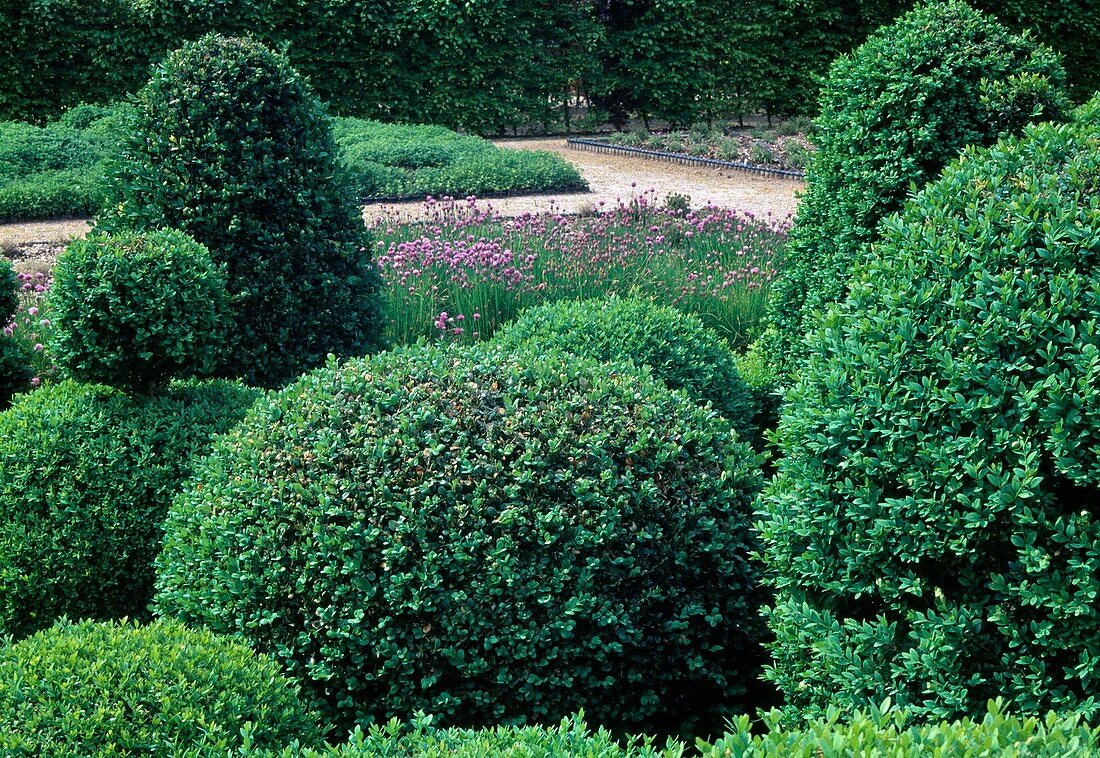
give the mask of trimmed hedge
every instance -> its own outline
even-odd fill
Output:
[[[106,179],[106,160],[118,154],[121,139],[133,110],[127,106],[79,106],[68,111],[59,119],[40,127],[18,122],[0,123],[0,222],[64,216],[87,216],[97,211],[102,205]]]
[[[759,431],[753,424],[755,409],[749,389],[740,375],[733,355],[724,341],[695,316],[641,300],[612,298],[562,302],[528,309],[494,336],[493,341],[505,350],[564,351],[605,363],[626,361],[651,369],[654,377],[664,382],[670,389],[683,391],[696,402],[709,404],[730,423],[742,440],[755,440]]]
[[[405,197],[489,195],[588,189],[586,183],[571,163],[552,153],[502,149],[481,138],[460,135],[443,127],[394,125],[352,118],[333,118],[332,123],[338,158],[349,178],[354,195],[360,200],[397,196]],[[130,104],[118,103],[108,106],[79,106],[68,111],[59,119],[39,127],[19,122],[0,123],[0,221],[91,215],[101,210],[107,185],[107,166],[121,154],[121,143],[136,113]]]
[[[1100,168],[1100,102],[1099,98],[1071,126],[1039,125],[985,150],[972,149],[887,223],[870,261],[858,271],[848,297],[811,336],[803,377],[790,392],[777,437],[783,454],[778,476],[766,492],[761,530],[778,592],[769,620],[776,637],[771,678],[785,694],[791,709],[813,715],[831,704],[858,708],[888,696],[920,718],[973,714],[988,698],[1003,696],[1021,713],[1080,712],[1093,719],[1100,715],[1100,466],[1100,203],[1095,190]]]
[[[55,265],[48,303],[55,325],[49,337],[51,353],[64,372],[75,379],[149,393],[172,379],[210,374],[223,347],[230,316],[224,268],[214,265],[206,248],[179,231],[168,230],[146,234],[92,235],[69,245]]]
[[[1066,104],[1065,74],[1055,53],[1026,36],[1017,35],[958,0],[944,0],[922,4],[873,36],[849,56],[842,56],[833,64],[822,92],[814,139],[819,147],[807,171],[808,189],[798,208],[783,276],[775,284],[769,308],[771,330],[765,337],[766,352],[781,374],[793,372],[807,353],[803,338],[823,309],[843,298],[854,266],[866,255],[865,245],[876,239],[880,220],[901,207],[912,186],[927,183],[968,144],[990,145],[1002,134],[1018,132],[1027,122],[1060,117]]]
[[[587,183],[570,163],[553,153],[502,149],[483,139],[461,135],[440,126],[404,126],[350,118],[334,120],[334,138],[359,198],[453,196],[577,190],[588,190]]]
[[[536,756],[583,756],[587,758],[680,758],[684,745],[670,741],[665,749],[658,749],[650,737],[629,737],[621,741],[602,728],[592,733],[585,726],[582,714],[565,718],[555,727],[527,727],[501,726],[478,730],[453,728],[443,729],[432,727],[432,716],[418,714],[406,725],[394,719],[385,724],[375,724],[365,733],[357,727],[348,742],[320,749],[291,745],[280,752],[267,750],[242,751],[242,756],[249,758],[320,758],[324,756],[354,758],[403,756],[407,758],[532,758]]]
[[[0,747],[6,755],[36,755],[44,758],[157,755],[167,756],[226,755],[244,746],[240,727],[249,722],[248,745],[254,749],[279,748],[293,740],[310,746],[322,742],[315,715],[300,702],[298,685],[284,676],[271,657],[256,654],[242,643],[163,620],[147,625],[83,622],[62,622],[25,640],[0,647]]]
[[[14,405],[0,415],[0,632],[23,636],[47,626],[60,616],[99,618],[145,617],[153,586],[153,559],[160,548],[163,517],[173,496],[189,475],[195,459],[209,449],[213,435],[231,429],[258,395],[256,391],[224,382],[176,385],[159,397],[138,400],[111,389],[65,381],[18,397]]]
[[[265,387],[279,386],[303,371],[324,362],[326,354],[362,355],[382,347],[382,319],[378,273],[372,262],[359,206],[336,160],[330,124],[319,101],[285,58],[252,41],[209,35],[172,53],[138,96],[137,128],[126,139],[123,156],[96,226],[108,232],[179,228],[209,249],[216,262],[225,264],[235,312],[229,345],[219,356],[218,373]]]
[[[188,490],[173,503],[158,564],[157,606],[162,614],[242,637],[279,657],[339,726],[430,710],[444,723],[466,726],[555,721],[582,707],[599,724],[672,730],[703,724],[711,728],[752,689],[760,658],[759,577],[752,559],[751,504],[759,479],[752,449],[736,441],[727,423],[628,364],[607,366],[570,355],[418,347],[318,369],[256,406],[240,427],[219,439]]]
[[[587,94],[601,114],[621,118],[626,111],[679,122],[768,110],[772,115],[812,111],[821,77],[836,57],[853,49],[873,30],[912,5],[911,0],[769,0],[739,6],[734,14],[725,0],[443,0],[426,4],[389,0],[263,0],[27,0],[21,5],[9,2],[0,16],[0,37],[21,54],[0,59],[0,119],[43,121],[81,102],[108,102],[141,88],[149,69],[171,49],[209,32],[252,37],[283,50],[335,112],[390,121],[439,123],[484,134],[526,124],[570,126],[567,103]],[[1100,87],[1100,62],[1095,41],[1100,30],[1100,8],[1091,0],[1006,1],[978,0],[977,5],[1017,30],[1032,28],[1042,41],[1065,54],[1075,94],[1081,100]]]
[[[906,712],[872,707],[846,716],[837,708],[830,708],[826,715],[797,728],[785,728],[778,713],[765,714],[768,732],[754,736],[751,720],[745,715],[732,722],[733,730],[712,744],[697,745],[702,758],[817,758],[821,756],[892,756],[896,758],[923,758],[927,756],[982,758],[1086,758],[1100,753],[1100,729],[1093,729],[1076,717],[1048,713],[1043,719],[1005,714],[1003,701],[995,700],[988,703],[985,715],[979,720],[967,718],[948,723],[913,726]]]

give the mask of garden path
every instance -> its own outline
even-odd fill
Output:
[[[563,156],[577,167],[592,188],[590,192],[520,196],[491,200],[492,207],[506,215],[552,210],[569,213],[596,209],[601,202],[610,205],[650,190],[661,203],[671,193],[689,196],[693,208],[709,203],[750,212],[759,216],[771,215],[781,218],[794,213],[802,182],[730,170],[688,166],[625,156],[599,154],[567,148],[565,138],[560,138],[501,140],[494,143],[506,149],[547,150]],[[19,259],[21,270],[49,269],[58,251],[68,240],[85,234],[89,227],[86,220],[69,220],[0,224],[0,253]],[[423,212],[424,204],[418,200],[404,203],[367,205],[364,209],[364,218],[369,221],[376,217],[397,212],[402,218],[415,219]]]

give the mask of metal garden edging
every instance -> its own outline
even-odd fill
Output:
[[[797,180],[804,180],[804,172],[795,170],[773,168],[665,151],[611,144],[603,141],[573,138],[567,138],[567,146],[573,149],[590,150],[598,153],[634,155],[656,160],[661,160],[688,165],[699,165],[731,169]]]

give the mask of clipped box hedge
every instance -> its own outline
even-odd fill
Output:
[[[755,701],[762,629],[750,505],[759,481],[753,450],[736,439],[727,422],[627,363],[609,366],[562,353],[418,347],[318,369],[265,400],[235,430],[221,437],[186,491],[173,504],[159,563],[157,606],[162,614],[242,637],[279,657],[332,720],[341,725],[430,711],[448,725],[518,724],[558,719],[582,707],[597,724],[669,730],[718,725],[722,714]]]
[[[298,685],[283,674],[272,657],[256,654],[241,642],[163,620],[142,626],[131,623],[61,622],[24,640],[0,646],[0,751],[6,756],[36,756],[40,758],[121,758],[141,756],[229,756],[247,744],[253,750],[277,749],[293,741],[309,746],[322,742],[317,717],[300,700]]]
[[[570,163],[554,153],[497,148],[489,141],[436,126],[413,126],[337,117],[331,120],[339,159],[358,199],[501,195],[588,189],[585,181]],[[77,106],[57,119],[39,126],[15,121],[0,123],[0,222],[92,215],[102,209],[112,159],[120,155],[120,142],[132,127],[133,107],[121,103],[108,106]]]
[[[778,475],[763,497],[762,537],[777,592],[769,622],[776,636],[771,677],[784,693],[791,711],[813,714],[831,705],[859,708],[887,697],[925,719],[971,715],[990,698],[1003,696],[1025,714],[1054,710],[1100,717],[1100,263],[1100,103],[1099,97],[1070,125],[1041,124],[985,150],[971,149],[887,223],[869,262],[858,271],[848,298],[829,313],[808,341],[810,357],[789,396],[776,437],[782,454]]]

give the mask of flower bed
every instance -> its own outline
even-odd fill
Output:
[[[486,337],[526,307],[550,301],[615,294],[640,296],[694,313],[738,349],[754,338],[771,282],[776,275],[790,220],[754,217],[750,214],[711,206],[689,212],[660,206],[652,191],[613,207],[577,217],[551,212],[502,218],[491,207],[474,199],[427,201],[427,222],[407,225],[385,217],[375,223],[375,258],[387,287],[390,340],[405,344],[421,337],[472,340]]]

